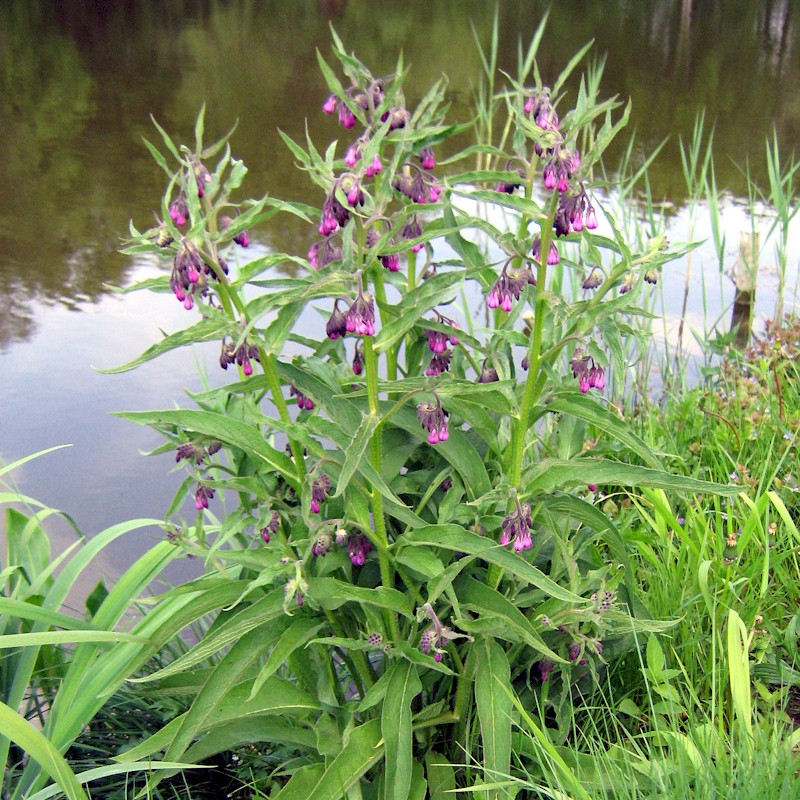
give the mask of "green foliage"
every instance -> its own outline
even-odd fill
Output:
[[[611,664],[635,647],[635,636],[662,629],[637,593],[626,545],[616,525],[584,499],[587,483],[687,493],[733,494],[739,490],[667,470],[662,455],[636,435],[610,404],[585,393],[626,368],[622,334],[630,318],[647,314],[635,304],[640,276],[675,256],[660,237],[629,243],[608,215],[610,234],[595,230],[602,198],[592,195],[592,175],[605,148],[627,121],[629,109],[598,98],[599,72],[583,83],[575,109],[565,110],[561,87],[589,49],[576,54],[551,90],[542,85],[534,55],[541,30],[507,88],[494,89],[496,52],[482,56],[490,87],[481,90],[478,145],[450,158],[450,173],[434,174],[432,147],[461,129],[445,121],[444,84],[435,85],[414,111],[404,105],[402,60],[391,78],[377,79],[334,37],[334,54],[346,81],[320,56],[330,96],[324,109],[365,132],[343,154],[284,138],[300,166],[325,193],[320,234],[307,255],[274,254],[234,268],[236,248],[248,244],[248,228],[285,212],[310,220],[314,209],[274,199],[234,200],[247,171],[231,154],[227,139],[205,146],[201,111],[193,147],[179,146],[157,125],[173,165],[151,142],[147,146],[169,179],[157,228],[133,235],[127,253],[147,252],[171,264],[171,276],[141,288],[169,290],[204,320],[162,340],[121,370],[194,342],[221,339],[221,365],[239,372],[236,381],[194,397],[199,408],[123,414],[162,432],[190,474],[172,509],[171,541],[214,566],[206,576],[165,594],[150,613],[174,610],[171,627],[215,612],[208,632],[182,656],[143,678],[155,693],[179,693],[191,702],[187,710],[116,760],[123,766],[156,756],[170,763],[208,758],[253,731],[272,764],[280,798],[395,797],[437,797],[457,787],[510,798],[517,763],[511,747],[519,696],[549,709],[562,742],[569,728],[574,695],[594,691]],[[460,309],[469,322],[467,333],[441,311],[472,289],[488,297],[487,324],[474,325],[475,306]],[[555,277],[564,269],[600,275],[592,295],[576,299],[559,292]],[[315,334],[307,311],[326,297],[334,303],[325,335]],[[489,141],[496,116],[505,112],[509,134],[497,148]],[[191,483],[197,512],[189,522],[179,518]],[[275,272],[289,262],[307,273],[287,280]],[[598,429],[615,444],[590,453]],[[460,161],[478,155],[478,169],[456,173]],[[132,631],[159,638],[145,621]]]

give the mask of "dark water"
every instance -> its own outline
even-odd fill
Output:
[[[204,353],[180,352],[131,374],[104,376],[91,369],[121,363],[188,319],[172,299],[140,295],[117,298],[106,289],[152,273],[157,266],[116,253],[131,218],[140,228],[149,224],[163,189],[162,177],[140,140],[156,137],[149,115],[188,142],[199,107],[206,102],[208,137],[221,134],[239,120],[232,147],[251,169],[245,187],[251,197],[266,193],[313,202],[322,200],[297,170],[276,129],[302,139],[305,123],[319,145],[341,133],[318,110],[326,95],[314,52],[330,53],[330,25],[376,74],[392,72],[400,49],[411,69],[405,92],[413,100],[444,72],[450,79],[453,119],[468,119],[470,99],[481,68],[474,37],[488,47],[496,4],[471,0],[437,0],[430,2],[351,0],[205,2],[181,0],[111,2],[4,0],[0,1],[0,290],[4,301],[0,321],[0,459],[11,460],[57,443],[74,445],[23,467],[15,476],[19,489],[70,513],[89,534],[129,517],[162,516],[181,473],[171,475],[169,458],[145,459],[138,454],[159,444],[156,436],[109,416],[110,410],[167,407],[181,400],[182,388],[201,385],[196,373]],[[800,124],[800,54],[797,41],[800,7],[796,2],[605,0],[577,2],[554,2],[538,59],[545,80],[554,78],[575,50],[594,38],[593,59],[605,56],[604,93],[632,99],[637,158],[643,158],[666,137],[671,137],[651,170],[652,196],[672,202],[677,218],[687,199],[680,168],[678,136],[689,137],[700,108],[713,123],[718,184],[733,196],[745,193],[744,165],[755,179],[765,184],[764,141],[775,130],[783,154],[793,152]],[[527,43],[549,3],[500,1],[500,67],[515,73],[518,41]],[[253,231],[254,253],[270,247],[304,253],[313,234],[305,225]],[[129,538],[108,568],[112,572],[159,534],[153,530]]]

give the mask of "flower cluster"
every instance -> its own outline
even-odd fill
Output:
[[[228,341],[226,337],[222,342],[221,351],[219,362],[221,367],[226,370],[230,364],[235,363],[242,368],[243,374],[249,377],[253,372],[252,361],[260,362],[260,356],[258,346],[244,340],[237,346],[234,341]]]
[[[204,264],[194,243],[188,239],[184,239],[179,246],[176,254],[170,279],[170,288],[178,300],[183,303],[184,307],[188,310],[193,309],[195,295],[201,296],[207,291],[207,285],[203,276]]]
[[[421,635],[419,648],[426,655],[432,652],[435,662],[441,662],[448,642],[458,638],[466,638],[472,641],[472,637],[454,633],[451,628],[442,624],[430,603],[426,603],[417,613],[418,617],[430,617],[431,625],[425,629]]]
[[[202,485],[198,485],[195,492],[194,501],[195,508],[199,511],[203,509],[207,509],[209,506],[209,500],[213,498],[215,493],[214,489]]]
[[[435,395],[435,402],[424,402],[417,405],[417,415],[422,425],[428,432],[428,440],[431,445],[435,445],[439,442],[447,441],[449,437],[449,432],[447,419],[450,414],[442,408],[439,398]]]
[[[279,516],[277,511],[273,509],[269,513],[267,522],[261,527],[260,532],[262,539],[265,543],[269,543],[272,535],[274,535],[277,530],[279,523]]]
[[[598,225],[596,214],[594,208],[589,200],[582,183],[580,189],[576,194],[562,194],[559,199],[559,204],[554,219],[554,228],[557,236],[565,236],[572,232],[578,233],[585,227],[590,230],[596,229]]]
[[[326,474],[318,470],[314,475],[311,485],[311,494],[310,509],[312,513],[319,514],[321,510],[321,505],[325,500],[330,490],[331,486],[330,480]]]
[[[459,340],[455,334],[449,333],[434,329],[425,329],[425,335],[429,348],[433,355],[425,374],[430,377],[436,377],[449,369],[452,353],[448,348],[448,344],[454,347],[459,344]],[[455,322],[435,311],[436,317],[434,321],[439,324],[455,328],[459,328]]]
[[[579,348],[575,350],[572,358],[569,363],[573,373],[573,377],[579,379],[579,386],[582,393],[586,393],[592,388],[602,391],[605,387],[605,372],[603,367],[598,365],[588,356],[584,355],[582,350]]]
[[[520,504],[516,499],[514,510],[503,519],[502,526],[502,533],[500,539],[500,544],[505,546],[513,542],[514,551],[520,552],[532,547],[531,529],[531,506],[527,503]]]
[[[510,258],[503,267],[500,275],[491,289],[487,298],[487,305],[491,308],[499,307],[507,313],[511,311],[514,300],[519,300],[522,292],[527,285],[536,285],[536,280],[529,266],[514,268],[509,268]],[[538,259],[538,249],[535,249],[534,257]],[[535,243],[539,244],[537,235]]]
[[[203,463],[207,456],[216,454],[222,448],[222,443],[213,439],[206,447],[201,444],[190,442],[179,445],[176,449],[176,462],[183,460],[194,460],[196,465]]]
[[[239,232],[233,236],[233,241],[240,246],[244,248],[249,247],[249,234],[246,229]],[[222,230],[226,230],[234,220],[229,216],[223,216],[220,220],[220,227]]]
[[[305,395],[293,384],[290,384],[289,395],[296,397],[298,408],[302,410],[312,410],[315,406],[314,401],[309,397]]]
[[[582,289],[587,290],[595,290],[603,283],[604,277],[602,270],[598,267],[592,267],[589,273],[582,283]]]
[[[373,336],[375,333],[375,314],[374,301],[372,295],[368,292],[363,290],[360,284],[360,275],[359,278],[359,287],[356,299],[351,305],[347,313],[345,321],[345,330],[350,333],[355,333],[362,336]]]

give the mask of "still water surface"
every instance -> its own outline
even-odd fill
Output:
[[[181,351],[126,375],[99,375],[92,368],[123,363],[189,318],[171,297],[140,294],[117,297],[106,289],[154,274],[158,266],[117,253],[131,218],[140,228],[149,224],[163,190],[162,177],[140,140],[154,137],[150,114],[178,138],[189,139],[198,109],[206,102],[208,137],[218,136],[239,120],[232,147],[250,168],[246,191],[321,203],[279,138],[277,128],[302,139],[305,125],[318,145],[341,133],[318,110],[326,95],[314,52],[330,53],[329,24],[376,74],[391,72],[401,48],[411,69],[405,92],[413,102],[444,72],[450,79],[453,120],[465,120],[481,64],[473,38],[488,46],[496,4],[474,0],[381,2],[366,0],[241,0],[230,2],[171,0],[110,3],[4,0],[0,5],[0,277],[5,312],[0,316],[0,459],[8,461],[56,444],[74,445],[30,463],[15,473],[16,485],[27,494],[70,513],[89,535],[125,518],[162,516],[183,473],[172,473],[170,456],[146,459],[138,454],[161,443],[156,435],[108,415],[113,410],[163,408],[182,402],[184,387],[200,388],[205,352]],[[689,211],[680,165],[679,137],[690,138],[695,118],[702,108],[714,132],[717,184],[728,193],[723,221],[733,262],[740,229],[750,224],[738,198],[746,193],[745,168],[765,186],[764,141],[775,130],[782,154],[792,154],[800,124],[800,8],[795,1],[587,0],[554,3],[538,59],[545,80],[553,80],[575,49],[594,38],[591,59],[605,58],[604,94],[633,98],[631,125],[638,159],[669,137],[651,172],[652,195],[671,207],[671,238],[687,239]],[[707,245],[694,255],[689,319],[702,330],[705,318],[723,317],[734,292],[727,279],[720,280],[714,250]],[[501,67],[514,73],[518,41],[528,42],[548,4],[522,0],[499,2]],[[305,253],[315,231],[290,220],[279,227],[251,232],[253,256],[272,249]],[[152,529],[131,535],[104,567],[113,575],[160,534]],[[675,321],[687,264],[675,264],[666,279],[665,313]],[[758,314],[770,314],[776,280],[768,265],[759,283]],[[711,309],[702,311],[702,275],[710,276]],[[799,256],[794,236],[789,264],[794,277]],[[223,380],[210,355],[209,380]]]

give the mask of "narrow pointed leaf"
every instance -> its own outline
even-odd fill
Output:
[[[412,775],[412,742],[411,704],[413,700],[423,689],[415,666],[407,661],[397,661],[392,667],[381,716],[381,726],[385,749],[385,800],[405,800],[409,797]]]

